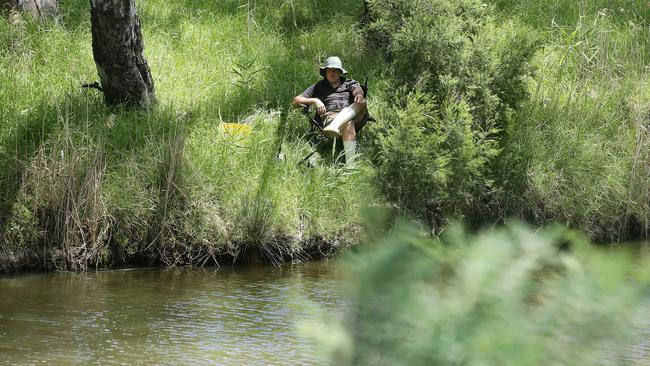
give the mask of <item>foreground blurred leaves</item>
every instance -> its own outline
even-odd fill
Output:
[[[345,327],[329,324],[318,336],[331,353],[331,359],[335,365],[570,365],[624,364],[623,355],[630,351],[639,338],[635,336],[634,322],[647,307],[647,295],[650,288],[650,273],[647,259],[634,258],[630,252],[596,249],[574,232],[558,229],[538,233],[517,225],[468,237],[461,228],[453,228],[439,241],[434,241],[408,225],[404,225],[381,242],[364,247],[345,261],[346,274],[351,286],[352,309],[344,321]],[[333,336],[346,341],[335,343]]]

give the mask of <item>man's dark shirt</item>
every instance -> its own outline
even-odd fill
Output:
[[[341,83],[337,88],[333,88],[325,78],[312,85],[299,95],[308,98],[318,98],[323,102],[328,112],[337,112],[350,105],[354,102],[353,90],[357,88],[361,88],[360,84],[356,81],[352,79],[341,78]]]

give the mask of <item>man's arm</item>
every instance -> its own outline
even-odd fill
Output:
[[[325,106],[321,100],[317,98],[311,98],[305,97],[301,95],[295,96],[292,103],[294,107],[298,107],[302,104],[303,105],[312,106],[310,105],[315,105],[318,113],[320,115],[326,114],[326,110]]]
[[[292,103],[293,107],[300,107],[300,105],[306,105],[308,106],[316,104],[319,100],[316,98],[311,98],[305,97],[301,95],[297,95],[299,96],[294,97]]]
[[[358,84],[353,87],[352,94],[354,97],[354,102],[362,105],[366,103],[365,98],[363,91],[363,90]]]

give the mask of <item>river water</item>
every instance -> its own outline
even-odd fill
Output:
[[[250,365],[317,365],[326,363],[318,359],[316,343],[297,330],[297,323],[307,327],[327,316],[338,320],[349,307],[343,296],[343,285],[337,265],[326,262],[315,262],[306,264],[289,264],[278,267],[265,266],[210,269],[188,268],[164,269],[157,268],[112,270],[82,273],[50,273],[0,277],[0,365]],[[620,364],[650,365],[650,312],[638,322],[641,336],[634,348],[625,351],[623,360],[613,355],[609,361]]]
[[[134,269],[79,273],[49,273],[0,278],[0,365],[62,365],[85,364],[120,365],[186,364],[197,365],[308,365],[323,364],[317,360],[315,343],[297,331],[296,324],[301,323],[307,326],[317,318],[314,311],[315,304],[331,317],[340,318],[345,305],[341,292],[341,283],[336,266],[330,263],[318,262],[277,267],[246,267],[210,269],[185,268],[175,269]]]

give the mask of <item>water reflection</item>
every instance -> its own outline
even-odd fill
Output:
[[[118,270],[88,273],[58,273],[20,276],[0,279],[0,364],[85,364],[90,363],[113,364],[281,364],[304,365],[316,364],[314,344],[294,331],[296,322],[310,322],[310,303],[318,304],[334,317],[339,317],[344,308],[337,267],[330,263],[312,263],[278,267],[256,267],[209,269],[152,269]]]

